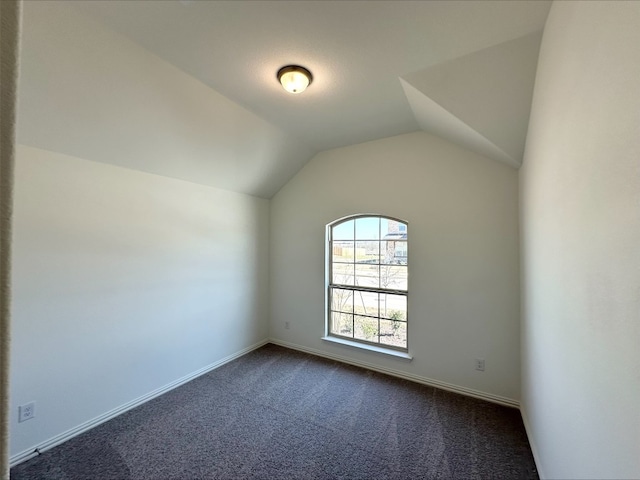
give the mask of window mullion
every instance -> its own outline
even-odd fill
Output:
[[[379,293],[383,293],[401,295],[407,296],[408,292],[407,290],[400,290],[380,288],[361,286],[350,285],[344,284],[333,283],[329,285],[332,288],[336,288],[348,290],[361,291]]]

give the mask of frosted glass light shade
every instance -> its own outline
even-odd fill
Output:
[[[312,81],[312,75],[308,70],[302,67],[293,65],[281,68],[278,73],[278,78],[284,89],[293,94],[298,94],[304,91]]]

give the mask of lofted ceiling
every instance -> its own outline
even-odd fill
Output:
[[[273,128],[296,143],[296,154],[279,155],[293,157],[277,165],[279,174],[260,187],[228,183],[227,188],[270,198],[315,152],[424,129],[477,152],[518,168],[522,160],[541,34],[551,3],[546,1],[243,1],[163,0],[68,1],[68,7],[131,41],[195,79]],[[306,92],[296,96],[285,93],[276,80],[276,71],[285,64],[300,64],[312,71],[315,80]],[[49,16],[44,7],[27,6],[28,19]],[[42,75],[35,58],[27,65]],[[40,45],[32,48],[47,48],[43,35]],[[70,43],[56,48],[72,48]]]

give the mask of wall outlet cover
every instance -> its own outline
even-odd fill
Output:
[[[19,422],[23,422],[27,420],[31,419],[35,417],[35,401],[19,406]]]

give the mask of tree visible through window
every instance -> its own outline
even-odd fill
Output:
[[[327,330],[330,336],[399,350],[407,352],[408,235],[407,223],[396,219],[379,216],[355,216],[336,221],[328,226],[329,277]]]

